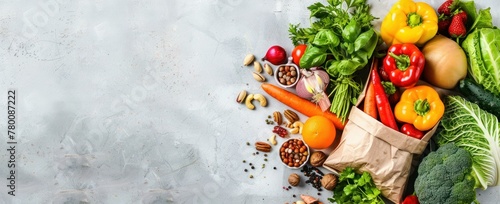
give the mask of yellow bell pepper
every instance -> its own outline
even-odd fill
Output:
[[[429,86],[424,85],[420,85],[405,90],[402,94],[400,100],[396,105],[394,109],[394,113],[395,117],[398,121],[413,124],[415,128],[421,131],[425,131],[429,130],[435,126],[439,121],[444,113],[444,105],[438,94],[436,90]]]
[[[383,40],[387,45],[409,43],[415,44],[418,46],[423,46],[423,44],[434,37],[438,30],[438,17],[433,7],[424,2],[413,2],[413,0],[400,0],[393,5],[393,6],[382,22],[381,27],[381,36]]]

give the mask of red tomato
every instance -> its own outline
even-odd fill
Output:
[[[301,45],[298,45],[293,49],[292,54],[293,61],[295,64],[300,66],[299,62],[304,53],[306,49],[307,45],[303,44],[299,44]]]

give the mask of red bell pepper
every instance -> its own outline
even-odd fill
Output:
[[[374,90],[375,94],[375,99],[377,107],[379,117],[382,123],[387,126],[397,131],[398,131],[398,127],[391,107],[380,78],[376,67],[375,65],[371,73],[371,82],[373,85]]]
[[[400,87],[404,87],[408,88],[414,86],[418,81],[423,71],[425,64],[425,58],[423,54],[416,45],[408,43],[404,44],[397,44],[393,45],[388,49],[388,53],[384,59],[383,66],[384,71],[386,72],[390,80],[395,86]]]
[[[424,135],[425,134],[421,131],[415,128],[413,124],[406,123],[402,125],[400,131],[401,132],[405,134],[415,138],[417,139],[421,139]]]
[[[419,204],[419,203],[418,199],[416,195],[410,195],[408,196],[407,196],[401,204]]]

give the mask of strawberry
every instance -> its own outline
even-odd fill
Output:
[[[464,37],[466,34],[466,28],[463,21],[462,17],[458,15],[456,15],[452,17],[451,23],[448,29],[448,31],[451,37],[456,38]]]
[[[454,12],[456,14],[453,16],[459,16],[465,24],[467,21],[467,13],[463,10],[456,10],[458,11]]]
[[[458,6],[459,0],[447,0],[438,8],[438,12],[439,14],[450,15],[456,8]]]
[[[438,22],[438,31],[439,33],[444,35],[448,35],[448,29],[451,23],[451,19],[448,17],[444,18],[440,18]]]

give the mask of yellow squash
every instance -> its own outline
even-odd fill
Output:
[[[435,36],[438,30],[438,17],[433,7],[424,2],[415,2],[411,0],[401,0],[395,3],[389,12],[385,17],[381,25],[381,36],[385,43],[389,46],[393,44],[411,43],[419,46],[423,46],[423,44]]]

